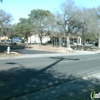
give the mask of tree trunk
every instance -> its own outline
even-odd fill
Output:
[[[67,39],[67,47],[70,48],[70,38],[68,34]]]
[[[82,35],[83,39],[82,38],[83,41],[83,50],[85,50],[85,39],[84,30],[83,32],[83,37]]]
[[[59,47],[61,47],[62,42],[62,38],[60,36],[59,41]]]
[[[53,47],[54,45],[54,40],[52,36],[51,41]]]
[[[31,35],[30,37],[30,45],[31,43]]]
[[[58,45],[58,42],[56,37],[56,44],[55,42],[57,48]]]
[[[56,42],[55,40],[55,36],[54,38],[54,47]]]
[[[39,39],[40,37],[40,47],[42,44],[42,37],[40,35]]]
[[[78,49],[78,35],[77,37],[77,51]]]
[[[24,43],[28,43],[28,35],[25,35],[24,38]]]
[[[65,47],[67,47],[67,38],[65,37],[64,39],[65,43]]]

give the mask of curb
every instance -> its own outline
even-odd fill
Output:
[[[62,57],[63,55],[63,57],[67,56],[71,56],[82,55],[86,55],[97,54],[94,52],[90,53],[86,52],[88,53],[80,53],[76,52],[78,53],[71,53],[65,54],[67,53],[59,54],[60,53],[53,54],[55,53],[51,54],[27,54],[15,57],[9,58],[0,58],[0,60],[3,59],[18,59],[27,58],[25,59],[30,58],[35,58],[48,57],[60,57],[58,56]]]
[[[20,55],[21,56],[17,56],[9,58],[0,58],[0,60],[3,59],[16,59],[29,58],[35,58],[48,57],[52,57],[65,56],[72,56],[81,55],[85,55],[98,54],[99,52],[85,51],[74,51],[76,52],[68,53],[57,53],[43,54],[20,54],[16,52],[12,52],[12,53]]]

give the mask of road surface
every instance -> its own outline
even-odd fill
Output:
[[[50,53],[48,54],[52,53],[56,53],[54,52],[43,51],[35,50],[30,50],[21,49],[17,50],[11,50],[17,52],[21,54],[47,54]]]
[[[34,58],[10,59],[0,60],[0,100],[45,100],[41,98],[44,97],[45,97],[46,100],[51,100],[52,100],[52,98],[50,99],[50,97],[54,96],[55,95],[49,95],[56,92],[55,91],[58,89],[60,89],[59,92],[69,91],[64,88],[60,88],[61,87],[59,86],[63,84],[67,84],[66,88],[68,87],[70,91],[71,90],[74,88],[72,86],[68,86],[69,83],[67,83],[80,77],[81,77],[95,73],[99,73],[100,71],[100,54],[93,54],[93,55],[67,56],[62,57],[50,57]],[[47,90],[45,91],[50,90],[48,89],[53,87],[57,87],[55,88],[57,89],[53,88],[53,89],[50,93],[48,92],[41,92],[45,94],[44,96],[38,94],[40,91]],[[89,82],[87,86],[86,84],[86,88],[90,83],[92,86],[92,82]],[[47,99],[46,98],[47,94],[48,96],[51,96]],[[81,83],[80,87],[82,85],[82,81]],[[29,99],[24,99],[27,98]],[[30,95],[31,94],[33,95]]]

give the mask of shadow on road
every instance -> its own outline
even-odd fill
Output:
[[[56,61],[45,68],[41,69],[42,70],[37,70],[33,68],[24,68],[26,67],[22,65],[17,63],[12,62],[8,62],[5,64],[11,64],[11,65],[15,64],[19,66],[15,68],[14,68],[4,71],[0,71],[0,100],[10,100],[8,99],[16,100],[73,100],[75,99],[71,99],[71,96],[74,97],[72,96],[76,97],[75,96],[77,92],[76,90],[78,89],[78,92],[84,95],[84,92],[88,91],[87,95],[82,97],[85,98],[80,100],[88,100],[88,99],[90,100],[90,92],[94,90],[95,91],[94,87],[95,83],[99,83],[99,80],[97,79],[91,79],[87,80],[83,79],[80,79],[75,82],[71,81],[77,78],[76,76],[72,75],[65,76],[64,74],[58,73],[54,71],[48,71],[49,68],[52,67],[58,63],[64,60],[64,58],[59,58],[57,57],[52,59],[56,59]],[[80,60],[78,59],[66,59],[69,60]],[[70,99],[68,99],[68,95],[69,95]],[[77,94],[79,97],[81,96],[79,95]],[[58,99],[61,98],[63,99]],[[91,88],[92,86],[92,90]],[[96,92],[98,92],[97,90]],[[78,100],[77,98],[76,100]]]
[[[76,60],[74,61],[79,60],[81,59],[77,58],[71,58],[59,57],[49,57],[56,60],[62,60],[60,59],[65,60]]]

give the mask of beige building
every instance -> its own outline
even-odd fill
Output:
[[[28,43],[40,43],[40,39],[38,35],[33,35],[30,37],[28,37]],[[42,43],[46,43],[46,42],[50,41],[50,40],[49,36],[44,36],[42,40]]]
[[[6,36],[0,36],[0,43],[1,41],[1,40],[8,39],[8,37]]]

